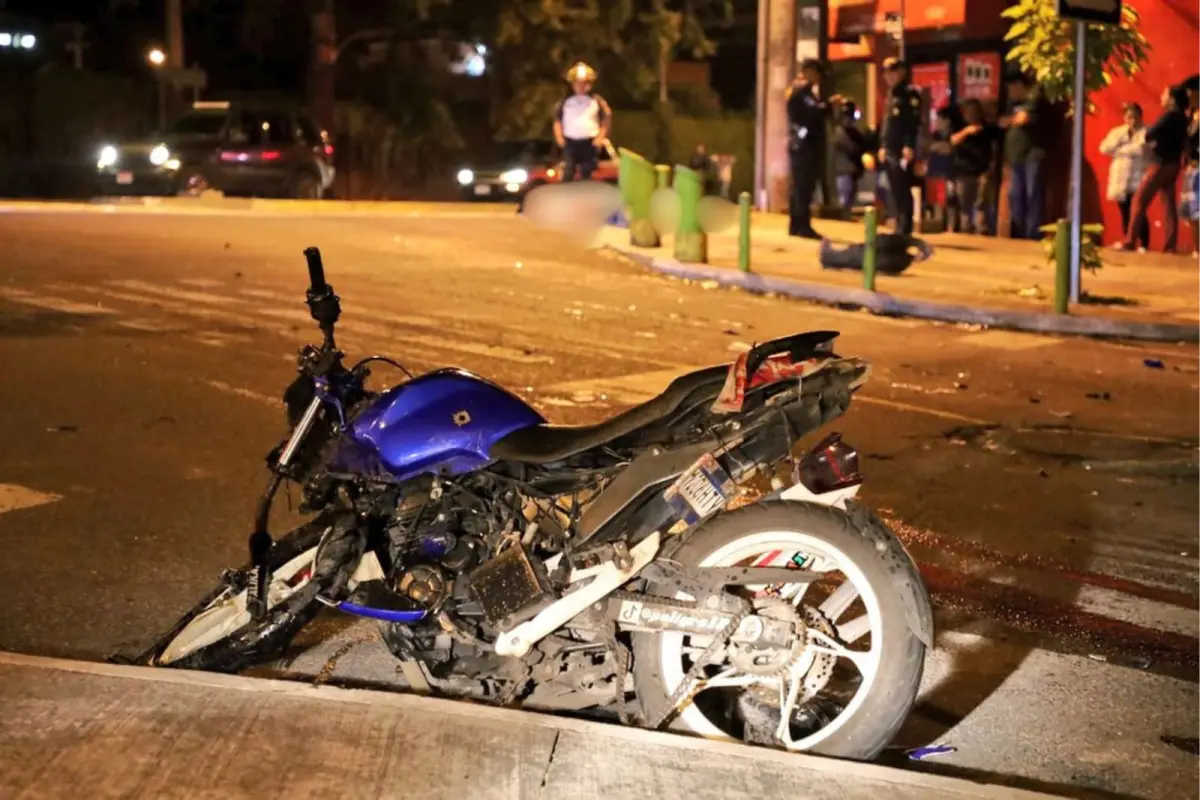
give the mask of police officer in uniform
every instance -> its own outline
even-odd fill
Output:
[[[814,59],[807,59],[802,63],[800,72],[786,94],[789,129],[788,143],[791,180],[791,191],[789,201],[789,235],[820,240],[820,235],[813,229],[811,221],[811,206],[814,192],[820,173],[825,146],[826,104],[818,95],[822,72],[821,63]]]
[[[582,180],[588,180],[597,166],[597,148],[606,141],[612,118],[612,112],[606,101],[591,89],[597,77],[595,70],[582,61],[572,66],[566,76],[572,87],[572,93],[557,105],[553,128],[555,140],[564,153],[563,182],[573,181],[577,169]]]
[[[896,220],[898,234],[911,236],[913,232],[913,206],[912,193],[914,160],[920,126],[922,101],[920,93],[910,84],[908,65],[902,60],[892,57],[883,62],[885,80],[889,87],[881,133],[878,163],[887,176],[890,211]]]

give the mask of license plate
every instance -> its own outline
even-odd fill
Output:
[[[737,489],[730,477],[711,454],[706,454],[681,475],[664,493],[664,497],[676,513],[679,519],[690,527],[722,509],[736,493]]]
[[[128,185],[132,183],[134,179],[133,173],[128,171],[121,171],[116,174],[116,183],[120,185]]]
[[[492,187],[489,185],[475,185],[474,190],[475,194],[481,196],[491,195]]]

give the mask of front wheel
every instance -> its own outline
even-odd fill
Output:
[[[247,606],[246,569],[234,574],[238,579],[219,585],[177,622],[173,629],[156,644],[141,660],[145,665],[222,672],[236,672],[267,660],[283,651],[291,640],[319,611],[321,605],[310,597],[304,604],[322,538],[332,529],[332,521],[319,517],[281,537],[273,546],[270,561],[272,575],[268,596],[268,612],[260,621],[253,620]]]
[[[874,544],[857,531],[845,512],[815,504],[786,502],[756,505],[722,515],[683,540],[668,557],[692,567],[795,566],[822,574],[816,583],[733,588],[747,598],[759,616],[790,622],[797,636],[788,646],[764,647],[730,644],[702,670],[691,690],[692,701],[672,712],[672,698],[712,639],[671,632],[632,634],[634,685],[647,720],[657,720],[674,713],[672,727],[707,738],[732,739],[845,758],[872,759],[891,742],[913,706],[922,676],[925,647],[906,622],[904,602]],[[652,584],[646,590],[654,595],[671,593]]]

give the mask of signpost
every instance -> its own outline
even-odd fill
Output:
[[[1057,0],[1057,11],[1061,18],[1075,20],[1076,31],[1073,129],[1072,142],[1070,214],[1070,301],[1078,304],[1081,293],[1080,278],[1082,238],[1082,152],[1084,144],[1084,121],[1087,111],[1087,102],[1085,85],[1086,53],[1086,30],[1088,23],[1119,24],[1121,16],[1122,0]]]

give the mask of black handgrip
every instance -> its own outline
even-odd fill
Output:
[[[314,294],[320,294],[325,292],[327,288],[322,260],[320,252],[317,247],[310,247],[305,249],[304,254],[307,261],[307,266],[310,278],[311,290]]]

